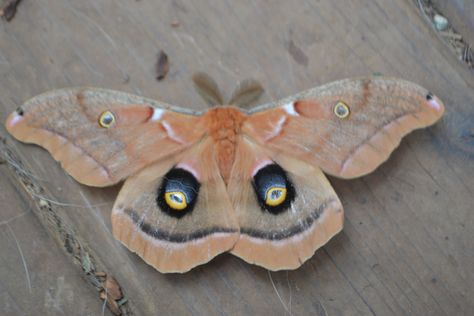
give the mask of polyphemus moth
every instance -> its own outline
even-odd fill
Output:
[[[343,228],[343,208],[338,197],[323,173],[346,179],[355,178],[369,173],[386,160],[404,135],[415,129],[431,125],[441,117],[444,111],[443,102],[419,85],[398,79],[377,76],[373,77],[341,80],[308,90],[279,101],[245,110],[229,105],[220,105],[199,113],[126,93],[94,88],[72,88],[53,91],[34,97],[11,114],[6,121],[6,128],[18,140],[39,145],[47,149],[69,174],[82,184],[99,187],[109,186],[126,179],[112,209],[112,226],[114,236],[160,272],[184,272],[208,261],[220,253],[227,252],[270,270],[296,269]],[[210,101],[218,102],[221,98],[211,93]]]

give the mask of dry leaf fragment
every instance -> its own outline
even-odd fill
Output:
[[[0,16],[4,17],[7,21],[10,21],[15,16],[17,9],[17,7],[21,1],[22,0],[6,0],[8,1],[4,1],[3,5],[0,9]]]
[[[169,70],[169,63],[167,54],[163,51],[161,50],[159,54],[158,55],[158,59],[156,65],[156,80],[160,80],[164,79],[167,74]]]
[[[122,313],[118,304],[116,301],[110,298],[108,298],[107,301],[107,305],[110,310],[114,315],[118,316],[122,314]]]
[[[106,277],[107,274],[105,272],[101,271],[97,272],[95,272],[95,275],[98,277]]]
[[[114,300],[120,300],[123,296],[120,286],[116,280],[112,277],[107,275],[106,279],[103,286],[107,293],[108,297],[112,298]]]
[[[102,290],[99,295],[99,296],[101,300],[105,300],[107,299],[107,295],[106,291]]]
[[[120,309],[119,305],[110,295],[107,291],[101,291],[100,294],[100,299],[105,300],[107,303],[107,305],[111,312],[115,315],[121,315],[122,313]]]

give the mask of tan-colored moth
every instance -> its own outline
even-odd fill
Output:
[[[47,149],[77,181],[90,186],[109,186],[126,179],[113,207],[112,224],[114,236],[160,272],[184,272],[211,259],[222,252],[229,252],[248,262],[273,270],[298,268],[343,227],[343,209],[340,201],[322,171],[340,178],[355,178],[369,173],[386,160],[404,135],[415,129],[431,125],[442,116],[445,108],[439,99],[420,86],[403,80],[383,77],[368,77],[343,80],[320,86],[276,102],[246,111],[233,106],[217,106],[200,113],[120,92],[91,88],[75,88],[53,91],[31,99],[10,115],[6,123],[7,130],[19,140],[40,145]]]

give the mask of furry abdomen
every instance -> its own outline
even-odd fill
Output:
[[[225,182],[227,183],[230,176],[231,169],[235,159],[238,136],[240,133],[242,124],[247,119],[247,114],[244,113],[237,108],[229,106],[223,106],[221,107],[215,107],[207,111],[203,118],[206,122],[208,136],[214,140],[215,144],[215,151],[217,156],[217,160],[220,172]]]

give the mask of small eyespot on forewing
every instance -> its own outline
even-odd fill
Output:
[[[333,111],[336,116],[341,119],[344,119],[348,117],[350,113],[350,109],[348,105],[341,101],[338,101],[334,107],[334,109]]]
[[[115,122],[115,116],[112,112],[108,111],[103,111],[99,117],[99,125],[104,128],[110,128]]]

